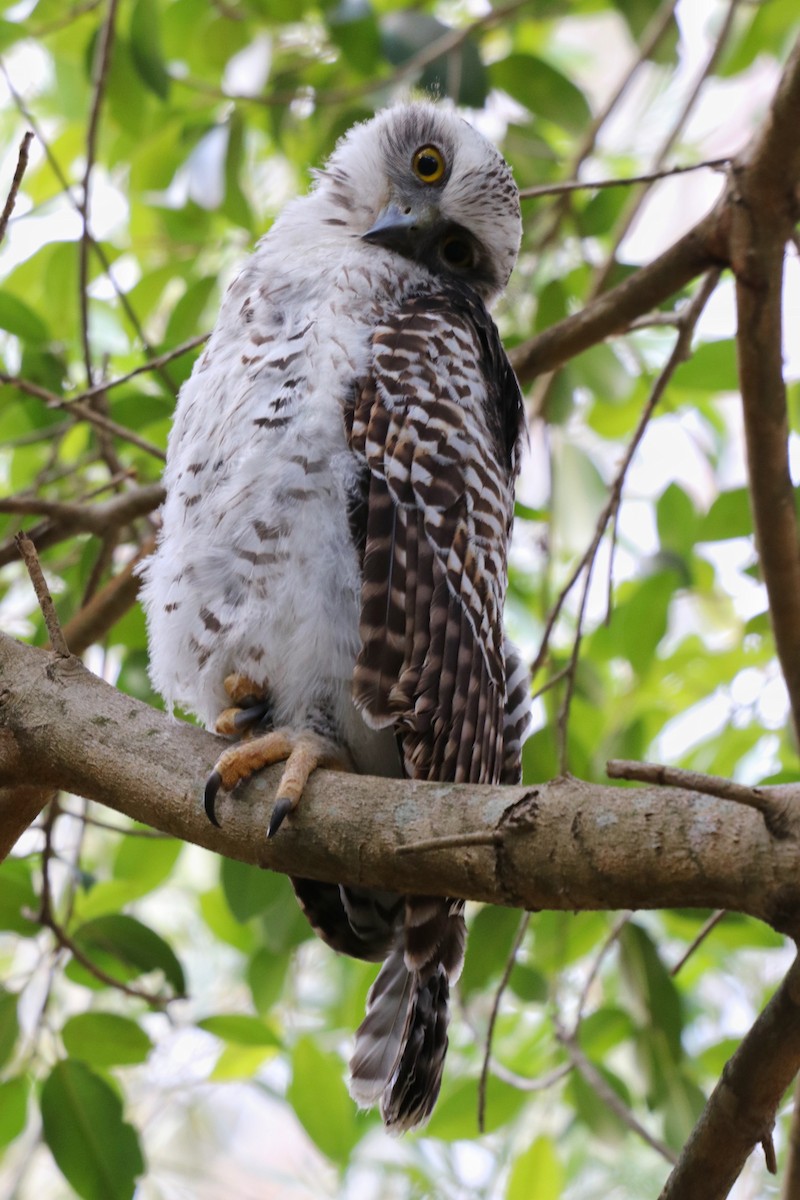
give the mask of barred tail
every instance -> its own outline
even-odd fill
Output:
[[[450,983],[458,977],[463,959],[465,932],[461,902],[422,897],[407,897],[403,944],[398,943],[386,959],[369,994],[366,1015],[356,1035],[355,1049],[350,1065],[350,1093],[359,1105],[367,1108],[379,1103],[384,1124],[391,1132],[406,1132],[428,1119],[438,1096],[448,1041]]]

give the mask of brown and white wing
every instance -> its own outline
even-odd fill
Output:
[[[354,671],[354,697],[366,720],[376,727],[395,727],[409,777],[490,783],[508,777],[507,730],[508,666],[502,619],[506,582],[506,562],[522,415],[520,392],[495,327],[480,300],[467,289],[449,285],[410,297],[373,332],[372,374],[360,384],[347,415],[351,448],[366,464],[364,501],[357,516],[363,541],[361,632],[362,646]]]

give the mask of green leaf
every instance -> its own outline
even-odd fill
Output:
[[[26,1125],[29,1088],[28,1080],[21,1075],[0,1083],[0,1146],[6,1146],[22,1133]]]
[[[34,310],[21,300],[7,291],[0,291],[0,328],[20,338],[25,341],[38,342],[46,341],[50,336],[47,326]]]
[[[586,1054],[596,1062],[601,1061],[609,1051],[624,1041],[633,1038],[635,1030],[629,1014],[622,1009],[605,1007],[597,1010],[584,1018],[580,1025],[579,1036],[580,1045]]]
[[[681,999],[675,984],[665,967],[650,936],[641,926],[631,922],[623,929],[619,939],[621,973],[630,993],[640,1021],[647,1026],[653,1026],[664,1034],[673,1060],[678,1061],[682,1054],[681,1038],[682,1030]]]
[[[736,537],[751,536],[753,531],[752,516],[748,491],[745,487],[721,492],[717,497],[706,514],[698,522],[696,536],[698,541],[721,541]]]
[[[166,346],[175,346],[200,333],[199,322],[200,318],[219,282],[216,276],[209,275],[201,278],[190,285],[175,305],[170,316],[164,336],[163,341]]]
[[[197,1022],[198,1027],[224,1040],[240,1045],[280,1047],[281,1043],[273,1031],[260,1017],[244,1014],[222,1014],[206,1018]]]
[[[33,886],[30,862],[9,857],[0,866],[0,929],[12,931],[25,936],[35,936],[41,927],[33,917],[38,908],[38,900]]]
[[[18,999],[17,995],[0,988],[0,1067],[6,1064],[14,1052],[19,1034],[19,1026],[17,1012]]]
[[[116,1091],[82,1063],[67,1058],[56,1065],[43,1085],[41,1103],[44,1139],[65,1178],[83,1200],[131,1200],[134,1194],[135,1181],[144,1172],[144,1163],[136,1132],[123,1118],[122,1105]]]
[[[264,1062],[274,1057],[278,1050],[274,1047],[245,1045],[233,1043],[225,1046],[208,1078],[212,1081],[221,1083],[236,1080],[251,1080]]]
[[[677,389],[712,391],[738,391],[739,385],[736,358],[735,344],[733,340],[719,340],[700,344],[694,349],[690,358],[679,365],[673,377],[671,387]]]
[[[591,111],[584,95],[565,75],[543,59],[527,54],[511,54],[493,64],[490,70],[491,84],[506,91],[533,113],[575,133],[582,133],[591,121]]]
[[[152,1040],[135,1021],[120,1015],[98,1012],[88,1012],[71,1017],[62,1028],[62,1040],[69,1055],[98,1067],[105,1067],[144,1062],[152,1047]]]
[[[445,1070],[445,1090],[437,1105],[425,1133],[431,1137],[447,1141],[474,1139],[478,1136],[478,1079],[465,1079],[450,1085]],[[525,1093],[490,1074],[487,1084],[485,1115],[485,1132],[490,1133],[508,1123],[526,1103]]]
[[[245,922],[262,913],[278,899],[288,898],[282,885],[285,881],[284,877],[278,873],[256,867],[232,859],[222,858],[220,865],[220,882],[228,907],[238,922]]]
[[[200,898],[200,911],[204,921],[215,937],[227,943],[245,954],[250,954],[255,950],[257,940],[252,925],[240,923],[232,914],[221,887],[216,887],[202,894]]]
[[[143,82],[158,96],[163,100],[168,99],[171,81],[161,52],[159,24],[159,6],[157,0],[136,0],[131,16],[130,27],[130,46],[133,62]]]
[[[290,953],[276,954],[262,946],[250,959],[247,970],[247,981],[250,988],[255,1008],[261,1014],[269,1013],[281,994],[291,958]]]
[[[506,1194],[506,1200],[555,1200],[561,1196],[564,1180],[564,1173],[558,1158],[554,1141],[550,1137],[539,1136],[528,1149],[517,1157],[513,1163]]]
[[[456,48],[427,64],[415,80],[421,89],[435,96],[448,96],[457,103],[469,107],[482,107],[488,93],[488,76],[477,47],[469,37]],[[452,33],[452,28],[422,11],[394,11],[381,20],[381,43],[384,56],[390,63],[399,66],[426,50],[438,40]]]
[[[229,219],[252,233],[254,229],[253,216],[247,199],[241,185],[240,179],[245,157],[244,124],[239,112],[235,111],[229,117],[227,130],[228,134],[224,168],[225,190],[222,210]]]
[[[141,974],[160,969],[177,996],[185,993],[185,981],[182,967],[171,948],[159,935],[136,919],[122,914],[99,917],[82,924],[73,936],[76,943],[89,957],[102,956],[112,960],[112,974],[115,963],[123,968],[122,978],[134,978]]]
[[[491,979],[499,977],[505,967],[519,924],[521,914],[515,910],[492,905],[481,908],[470,925],[469,934],[470,953],[466,958],[459,985],[463,994],[466,998],[477,991],[486,987]]]
[[[360,1138],[363,1131],[354,1102],[349,1095],[343,1079],[344,1070],[342,1062],[336,1055],[323,1052],[311,1036],[304,1036],[298,1041],[292,1056],[292,1078],[287,1095],[296,1115],[314,1142],[330,1159],[343,1165],[347,1163],[351,1151]]]
[[[140,886],[140,896],[150,891],[166,881],[170,876],[183,849],[184,843],[177,839],[166,838],[140,837],[132,836],[123,836],[113,862],[112,872],[115,879],[122,881],[136,881]],[[145,826],[139,826],[143,831]]]
[[[688,557],[694,545],[697,522],[697,515],[692,501],[683,489],[673,482],[662,494],[657,503],[656,510],[659,537],[662,548],[680,555]]]
[[[534,968],[523,963],[515,963],[509,978],[509,987],[514,994],[527,1003],[544,1003],[549,997],[549,984],[546,976]]]
[[[379,63],[380,51],[380,35],[375,16],[366,0],[342,0],[330,13],[328,19],[331,38],[340,48],[351,66],[362,76],[375,73]]]

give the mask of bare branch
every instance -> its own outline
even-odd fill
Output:
[[[4,240],[9,220],[14,208],[24,174],[28,166],[30,144],[34,135],[29,129],[23,136],[19,149],[17,163],[11,186],[0,219],[0,242]]]
[[[568,1055],[571,1063],[609,1110],[613,1112],[622,1123],[630,1129],[668,1162],[673,1163],[677,1162],[677,1156],[672,1149],[642,1126],[628,1107],[614,1090],[596,1067],[581,1049],[574,1035],[569,1034],[556,1022],[556,1036]]]
[[[796,188],[800,175],[800,140],[797,135],[796,115],[800,105],[800,44],[798,40],[785,72],[763,133],[736,161],[732,180],[730,244],[735,276],[738,326],[737,349],[753,513],[761,567],[767,590],[777,651],[788,690],[796,733],[800,734],[800,560],[793,485],[789,468],[788,420],[782,358],[782,289],[785,248],[800,212]]]
[[[21,532],[16,535],[15,541],[26,567],[40,607],[54,652],[61,658],[69,659],[71,656],[36,551],[34,544],[25,533]]]
[[[88,301],[88,262],[90,239],[89,207],[90,203],[90,185],[95,159],[100,116],[104,95],[114,37],[116,12],[118,0],[108,0],[107,14],[102,26],[95,53],[92,102],[87,126],[86,145],[86,160],[81,191],[80,213],[83,225],[79,254],[79,302],[81,318],[81,333],[88,386],[94,383],[89,328]]]
[[[719,909],[706,920],[698,933],[682,955],[670,970],[670,975],[674,978],[679,972],[697,949],[726,915],[726,910]]]
[[[64,625],[64,633],[75,654],[82,654],[90,645],[103,639],[109,631],[135,603],[140,589],[140,580],[136,572],[137,565],[153,551],[154,539],[150,538],[142,547],[137,555],[129,562]]]
[[[217,830],[206,820],[201,801],[204,782],[219,752],[220,738],[177,721],[119,692],[90,673],[75,658],[63,659],[0,635],[0,785],[57,786],[95,800],[145,824],[228,856],[291,874],[386,889],[475,899],[527,909],[582,910],[681,907],[725,908],[751,914],[792,935],[800,932],[800,786],[781,789],[790,805],[792,835],[779,841],[771,836],[758,812],[723,801],[667,789],[623,789],[566,779],[532,787],[480,786],[380,779],[320,771],[311,778],[301,804],[278,837],[268,841],[265,832],[280,768],[267,770],[218,805],[222,828]],[[500,843],[440,849],[437,853],[397,854],[397,846],[466,831],[500,834]]]
[[[800,1067],[800,962],[796,959],[779,988],[727,1064],[695,1128],[683,1149],[678,1163],[661,1193],[659,1200],[724,1200],[754,1147],[771,1136],[777,1108]]]
[[[101,395],[143,373],[156,371],[175,359],[205,343],[210,338],[210,331],[195,336],[144,363],[125,374],[116,378],[89,388],[72,397],[66,397],[64,401],[65,407]]]
[[[719,169],[729,164],[731,160],[727,157],[692,164],[667,168],[636,176],[585,181],[573,180],[527,188],[520,191],[520,200],[526,200],[576,191],[605,189],[652,182],[701,169]]]
[[[84,419],[97,427],[125,440],[141,449],[148,454],[162,461],[166,459],[164,452],[158,447],[126,427],[119,424],[103,414],[95,411],[89,405],[78,398],[69,400],[33,382],[20,377],[0,372],[0,382],[15,387],[24,393],[40,399],[50,407],[64,410],[70,413],[74,419]]]
[[[724,778],[654,763],[645,763],[622,760],[612,760],[607,763],[608,778],[632,780],[664,786],[669,786],[718,797],[751,807],[762,813],[773,836],[778,837],[784,836],[787,818],[786,805],[780,801],[780,787],[768,789],[746,786]]]
[[[48,517],[59,523],[61,538],[81,532],[91,532],[103,537],[112,530],[127,524],[140,516],[150,513],[162,503],[165,493],[161,484],[151,484],[130,490],[102,503],[84,504],[78,502],[50,501],[36,496],[22,495],[0,500],[0,513],[35,514]]]
[[[502,998],[507,986],[519,951],[530,923],[530,913],[522,912],[512,946],[507,957],[503,973],[496,989],[485,1037],[485,1048],[478,1088],[478,1127],[481,1133],[485,1131],[485,1118],[488,1080],[490,1068],[492,1041]]]
[[[531,669],[534,676],[545,659],[554,625],[569,593],[583,572],[587,573],[579,609],[576,635],[569,664],[566,669],[568,688],[559,718],[562,759],[566,737],[566,727],[582,635],[582,626],[592,566],[609,521],[613,519],[618,509],[627,472],[652,415],[676,369],[688,355],[694,330],[701,314],[719,280],[719,271],[710,271],[697,293],[678,318],[679,332],[671,353],[654,384],[611,486],[609,498],[598,518],[593,539],[562,589],[548,616],[542,636],[540,648]]]

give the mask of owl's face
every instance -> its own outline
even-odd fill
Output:
[[[501,155],[486,139],[454,113],[426,102],[386,110],[373,120],[352,129],[337,148],[319,179],[318,190],[334,203],[337,215],[329,221],[344,226],[349,234],[419,262],[434,274],[460,278],[488,300],[504,287],[516,260],[521,234],[519,195],[510,170]]]

